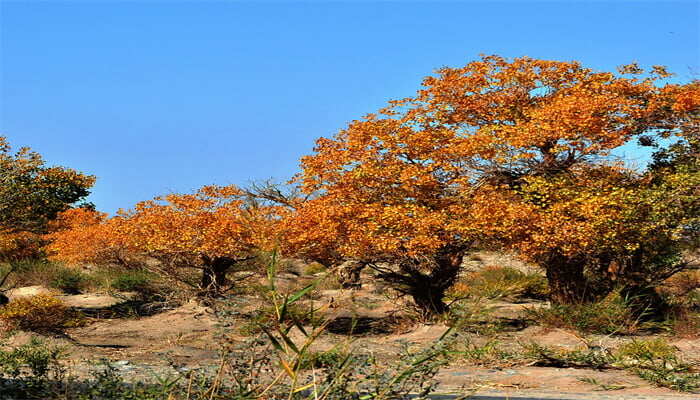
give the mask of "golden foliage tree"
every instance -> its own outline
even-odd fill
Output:
[[[181,277],[183,271],[193,267],[202,271],[199,285],[205,294],[216,294],[227,284],[226,275],[233,266],[253,258],[259,250],[270,250],[274,245],[275,232],[274,227],[278,219],[275,208],[247,202],[244,193],[234,186],[206,186],[192,194],[173,194],[138,203],[133,210],[119,212],[115,217],[107,218],[104,214],[82,210],[71,210],[61,215],[56,223],[56,231],[48,236],[52,243],[46,248],[52,258],[68,262],[122,263],[129,264],[147,259],[156,259],[158,264],[149,266],[170,275]]]
[[[378,276],[393,283],[425,310],[439,313],[446,309],[441,297],[457,276],[463,254],[476,244],[502,246],[518,250],[523,257],[538,262],[548,273],[554,301],[567,302],[582,300],[586,290],[585,269],[595,257],[598,270],[612,270],[642,242],[679,223],[650,224],[659,214],[649,210],[651,196],[642,196],[644,176],[609,157],[611,151],[643,136],[677,136],[683,126],[692,126],[697,87],[661,83],[669,75],[663,67],[655,67],[648,73],[635,65],[624,66],[616,73],[593,71],[577,63],[519,58],[511,60],[488,55],[461,68],[443,68],[424,80],[423,86],[414,97],[391,102],[390,106],[351,124],[332,138],[318,139],[314,154],[303,158],[299,184],[312,199],[295,206],[296,212],[286,223],[290,251],[335,264],[345,258],[356,258],[377,269]]]

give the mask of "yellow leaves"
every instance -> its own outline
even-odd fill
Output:
[[[52,296],[44,294],[37,294],[39,295],[20,297],[15,299],[0,309],[0,320],[4,324],[4,328],[29,330],[38,331],[50,331],[61,327],[68,322],[70,315],[66,306],[62,301]]]

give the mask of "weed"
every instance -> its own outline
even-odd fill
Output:
[[[117,290],[128,292],[140,292],[148,290],[151,288],[151,282],[153,279],[152,275],[146,272],[140,271],[128,271],[122,273],[115,277],[111,283],[111,287]]]
[[[589,346],[585,349],[568,350],[562,348],[556,349],[540,345],[534,342],[520,344],[523,349],[522,357],[532,360],[533,365],[550,367],[565,368],[584,368],[603,369],[610,368],[612,363],[617,359],[607,350],[594,346]]]
[[[607,384],[598,382],[597,380],[593,378],[588,377],[586,378],[580,378],[579,381],[593,385],[599,387],[601,391],[602,390],[608,391],[621,390],[627,388],[627,386],[623,385],[611,384]]]
[[[315,352],[309,351],[300,362],[299,369],[303,370],[325,368],[329,368],[338,365],[342,360],[348,356],[348,352],[335,347],[323,352]]]
[[[55,270],[55,274],[53,278],[49,283],[49,287],[55,288],[69,294],[79,294],[86,288],[90,279],[87,275],[75,269],[63,268],[59,268]]]
[[[457,302],[451,304],[448,312],[443,317],[444,323],[459,332],[466,332],[489,336],[506,330],[510,327],[502,320],[495,318],[493,314],[494,308],[487,305],[485,298],[476,298],[472,300],[464,300]]]
[[[332,272],[330,272],[325,274],[316,286],[316,289],[321,291],[326,290],[337,290],[344,289],[337,274]]]
[[[700,295],[697,290],[700,289],[700,270],[687,270],[678,273],[667,279],[657,290],[671,303],[692,303],[700,299]]]
[[[554,304],[547,308],[527,308],[526,312],[529,318],[546,327],[550,327],[574,329],[580,332],[589,333],[614,334],[632,334],[639,330],[641,316],[634,316],[628,300],[624,298],[618,292],[614,292],[599,302],[572,304]]]
[[[624,369],[655,385],[680,391],[693,392],[700,389],[700,373],[695,372],[690,364],[685,362],[677,356],[677,350],[662,339],[655,339],[646,341],[634,341],[624,344],[614,351],[591,346],[583,350],[577,350],[555,349],[533,343],[523,344],[523,357],[533,360],[533,365],[563,368],[583,368],[606,369],[611,368]]]
[[[499,366],[510,365],[518,358],[518,354],[501,349],[498,341],[493,339],[489,340],[485,344],[478,345],[468,338],[464,338],[455,342],[448,352],[448,355],[451,360],[466,361],[473,365],[495,365]]]
[[[243,324],[239,327],[239,332],[244,335],[248,336],[262,333],[268,327],[272,324],[278,323],[279,316],[273,306],[267,305],[246,316],[247,322]],[[307,306],[296,304],[291,305],[286,309],[282,322],[298,323],[307,326],[318,326],[324,321],[318,314],[312,303],[305,305]]]
[[[307,275],[317,275],[315,274],[323,273],[327,271],[327,268],[323,265],[317,262],[312,262],[304,267],[304,274]]]
[[[484,297],[489,299],[502,298],[510,298],[523,297],[541,299],[546,298],[548,291],[547,282],[545,277],[536,273],[526,273],[514,268],[495,266],[487,266],[483,270],[468,274],[466,278],[456,283],[449,291],[448,297],[455,299],[471,297]]]
[[[29,343],[20,346],[10,350],[0,350],[0,374],[5,377],[16,378],[23,376],[30,376],[36,379],[45,379],[50,377],[54,378],[62,375],[62,368],[59,362],[65,354],[63,348],[47,346],[38,338],[32,337]]]
[[[444,364],[447,339],[446,335],[424,351],[411,354],[406,352],[395,366],[378,361],[372,354],[359,354],[350,342],[343,344],[342,350],[326,352],[323,356],[310,350],[320,335],[326,332],[329,322],[322,319],[310,327],[301,323],[301,319],[316,318],[325,307],[306,309],[308,316],[289,314],[296,304],[314,289],[315,281],[294,293],[284,294],[276,290],[275,265],[273,261],[268,270],[269,289],[266,299],[272,307],[274,318],[260,324],[261,336],[249,339],[243,346],[229,341],[234,347],[226,346],[229,361],[228,370],[236,372],[226,380],[233,382],[233,390],[238,393],[247,393],[249,398],[278,398],[332,400],[365,398],[378,400],[398,398],[410,392],[419,392],[422,399],[434,388],[433,377],[440,366]],[[303,336],[299,339],[292,339],[292,330]],[[276,371],[266,375],[260,372],[269,369]],[[245,357],[232,357],[235,353]]]
[[[663,338],[645,341],[633,341],[622,346],[615,352],[620,365],[636,374],[643,379],[656,385],[682,391],[694,391],[700,388],[700,373],[693,372],[692,367],[677,356],[677,349],[667,343]]]

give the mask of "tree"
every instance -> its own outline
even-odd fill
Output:
[[[46,233],[49,222],[55,218],[57,214],[72,207],[88,195],[90,187],[94,184],[95,178],[66,167],[47,167],[40,155],[28,148],[22,148],[13,153],[6,137],[0,136],[0,258],[5,260],[36,256],[40,246],[40,235]]]
[[[253,258],[260,250],[271,250],[275,243],[274,226],[277,222],[274,207],[266,207],[247,202],[245,194],[234,186],[205,186],[193,194],[173,194],[138,203],[133,210],[121,212],[109,219],[103,214],[78,210],[72,210],[61,215],[57,223],[57,231],[49,235],[52,243],[46,248],[52,258],[69,262],[92,262],[103,263],[118,262],[129,264],[148,258],[159,260],[158,266],[149,266],[172,276],[181,277],[182,272],[192,268],[202,270],[199,285],[205,295],[216,295],[227,283],[226,274],[235,266]]]
[[[359,259],[378,270],[378,276],[396,285],[427,312],[441,312],[447,309],[441,297],[457,276],[462,257],[475,243],[517,249],[523,257],[538,262],[547,272],[554,302],[582,301],[587,284],[583,276],[591,250],[600,266],[621,261],[619,238],[633,232],[631,243],[653,234],[639,210],[649,205],[636,198],[635,189],[643,177],[609,158],[611,151],[643,135],[672,135],[678,132],[678,120],[672,107],[683,85],[658,85],[669,74],[660,66],[647,75],[636,65],[623,66],[618,74],[594,71],[574,62],[538,60],[524,57],[511,60],[488,55],[461,68],[443,68],[424,80],[422,89],[413,97],[391,102],[388,107],[353,123],[330,139],[319,138],[313,155],[302,158],[302,172],[296,180],[312,199],[297,206],[294,216],[287,221],[289,249],[309,257],[328,260]],[[392,269],[379,266],[382,262],[398,266]]]
[[[554,301],[564,303],[592,300],[604,295],[616,287],[638,294],[689,265],[680,255],[688,243],[697,239],[700,210],[700,177],[698,170],[697,143],[699,101],[697,82],[684,85],[668,85],[650,90],[638,107],[638,115],[629,121],[635,136],[625,136],[627,143],[637,136],[643,144],[653,143],[657,137],[670,138],[671,144],[657,153],[648,172],[632,169],[619,162],[602,158],[608,152],[596,152],[597,157],[588,157],[561,170],[520,174],[518,178],[498,187],[485,185],[476,198],[473,219],[480,222],[478,229],[492,240],[517,251],[525,258],[542,266],[547,272]]]

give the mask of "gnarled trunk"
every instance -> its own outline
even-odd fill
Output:
[[[588,281],[584,274],[585,263],[581,260],[569,258],[561,256],[553,256],[548,259],[545,265],[547,279],[549,285],[550,301],[555,304],[574,304],[589,301],[593,299],[593,291],[588,286]]]
[[[397,286],[397,290],[407,295],[411,296],[416,306],[427,315],[438,315],[448,311],[448,306],[444,301],[445,293],[455,282],[458,276],[465,250],[461,249],[449,249],[444,251],[433,259],[430,266],[421,265],[419,261],[407,262],[401,265],[398,271],[386,272],[380,271],[377,277]]]
[[[366,265],[366,263],[354,260],[348,260],[338,266],[337,271],[338,280],[343,288],[348,289],[357,289],[361,288],[360,274],[362,270]]]
[[[445,292],[452,285],[446,285],[432,279],[432,274],[426,274],[418,279],[414,279],[413,286],[409,289],[409,293],[417,307],[428,315],[437,315],[442,314],[448,311],[448,305],[444,302]]]
[[[226,274],[231,267],[235,264],[235,260],[225,257],[216,257],[212,258],[208,257],[202,257],[204,262],[202,276],[200,285],[202,290],[201,294],[205,296],[215,296],[221,293],[221,289],[224,288],[227,283]]]

